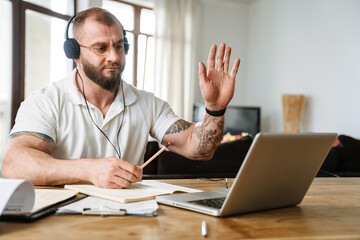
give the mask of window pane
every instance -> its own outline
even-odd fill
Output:
[[[71,60],[67,59],[63,51],[64,33],[66,26],[66,21],[35,12],[30,10],[26,10],[25,15],[26,15],[25,44],[25,98],[33,91],[49,85],[51,82],[59,80],[67,76],[67,74],[71,69]]]
[[[69,10],[70,8],[68,4],[69,1],[67,0],[26,0],[26,2],[27,2],[41,6],[49,9],[56,12],[64,14],[69,14],[70,12]]]
[[[152,92],[154,91],[154,73],[155,51],[155,42],[153,37],[148,37],[145,35],[139,35],[138,59],[137,84],[137,88],[146,90]]]
[[[0,29],[2,29],[2,36],[0,39],[0,70],[1,76],[0,99],[0,167],[2,162],[3,157],[6,147],[8,136],[10,129],[10,113],[11,91],[11,68],[12,40],[11,35],[12,37],[11,11],[11,1],[0,1]]]
[[[124,70],[122,78],[128,83],[131,84],[133,84],[133,80],[134,76],[133,75],[134,67],[133,63],[134,59],[134,36],[132,33],[128,32],[127,31],[127,36],[126,34],[129,44],[130,44],[128,53],[126,56],[126,63],[125,70]]]
[[[154,34],[155,32],[155,16],[154,11],[146,9],[142,9],[141,11],[140,20],[140,30],[142,33],[149,34]]]
[[[104,0],[102,4],[104,4],[101,6],[105,9],[106,9],[116,16],[119,21],[120,21],[124,28],[125,29],[131,31],[134,29],[134,8],[130,5],[112,1],[106,0]]]

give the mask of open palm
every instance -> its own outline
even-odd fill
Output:
[[[211,46],[209,55],[207,63],[208,63],[208,71],[206,71],[205,63],[199,62],[199,69],[200,87],[204,98],[206,102],[206,107],[211,110],[218,110],[226,108],[233,96],[235,87],[235,80],[238,70],[240,63],[240,59],[236,58],[232,69],[229,75],[229,68],[229,64],[231,52],[231,48],[227,47],[225,56],[225,44],[221,43],[218,56],[216,60],[216,65],[215,67],[216,45]]]

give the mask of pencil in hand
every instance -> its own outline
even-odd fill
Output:
[[[144,163],[139,167],[139,169],[143,169],[146,166],[159,155],[170,145],[172,144],[169,141],[168,144],[160,149],[157,153],[156,153]]]

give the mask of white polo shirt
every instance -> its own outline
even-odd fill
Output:
[[[54,158],[61,159],[100,158],[112,156],[117,156],[116,151],[97,128],[92,121],[87,110],[84,99],[75,84],[75,69],[70,76],[53,84],[46,88],[33,92],[21,105],[18,111],[14,126],[10,134],[23,131],[37,132],[42,133],[52,138],[55,142],[55,148],[51,154]],[[100,109],[88,102],[91,114],[98,127],[105,133],[116,148],[120,147],[121,158],[136,165],[140,165],[143,161],[149,134],[160,143],[167,129],[176,121],[180,119],[172,110],[166,102],[156,97],[151,93],[137,89],[124,81],[123,85],[125,98],[125,112],[121,89],[120,88],[104,119]],[[117,133],[121,125],[120,134]]]

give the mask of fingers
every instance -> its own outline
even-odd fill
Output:
[[[219,71],[223,70],[224,64],[224,60],[223,62],[225,51],[225,45],[226,44],[222,43],[221,42],[218,55],[216,65],[216,69]]]
[[[231,54],[231,48],[229,47],[226,48],[226,53],[224,65],[224,72],[227,73],[228,73],[229,67],[230,58]]]
[[[208,58],[207,64],[209,68],[210,69],[215,68],[215,59],[217,46],[214,44],[213,44],[210,49],[210,50]]]
[[[120,189],[128,187],[124,185],[126,184],[121,183],[109,182],[108,182],[107,185],[103,186],[99,186],[99,187],[111,189]]]
[[[205,64],[203,62],[199,62],[199,70],[198,75],[199,73],[200,84],[202,84],[205,80],[206,82],[207,77],[206,68]]]
[[[216,60],[216,70],[221,71],[225,71],[223,72],[228,73],[231,54],[231,49],[230,47],[226,47],[226,43],[221,43],[219,48],[219,52],[217,57]],[[215,68],[215,63],[216,51],[217,47],[216,45],[212,45],[210,49],[208,60],[208,64],[209,70],[213,68]],[[203,76],[202,71],[200,76],[200,71],[204,70],[199,67],[199,76],[201,77]],[[233,65],[235,66],[236,65],[238,69],[238,64]],[[237,71],[236,69],[235,74],[235,76]],[[224,58],[225,55],[225,60]]]
[[[119,170],[121,171],[117,171],[114,175],[113,174],[110,180],[109,178],[108,184],[106,188],[126,188],[130,186],[131,186],[131,184],[136,182],[141,178],[134,177],[136,176],[132,173],[128,172],[123,169]]]
[[[119,165],[122,170],[125,170],[125,173],[124,173],[127,178],[126,179],[133,181],[131,182],[136,182],[137,180],[141,178],[141,171],[137,166],[125,161],[121,159],[118,160],[120,160]]]
[[[113,175],[109,182],[110,182],[110,184],[109,186],[113,185],[115,186],[110,188],[125,188],[130,187],[132,183],[136,182],[138,180],[134,180],[130,173],[124,171],[121,173],[118,172],[117,175]]]
[[[239,68],[240,63],[240,59],[238,58],[236,58],[234,64],[233,63],[233,68],[230,74],[231,77],[235,78]]]

